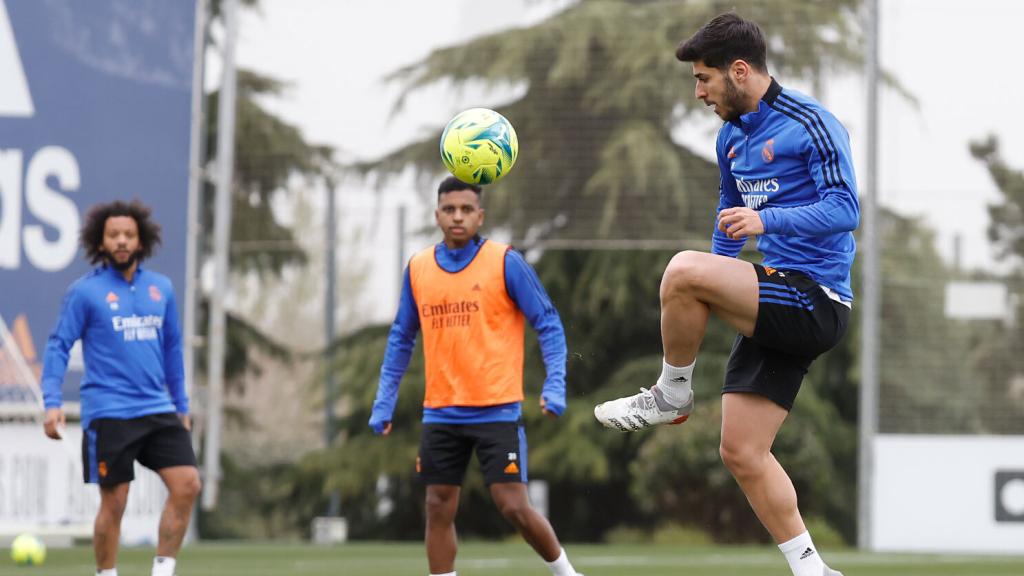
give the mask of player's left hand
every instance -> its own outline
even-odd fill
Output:
[[[188,431],[192,431],[192,420],[190,414],[185,414],[179,413],[178,416],[181,421],[184,428]]]
[[[558,414],[550,410],[546,406],[546,400],[541,396],[539,403],[543,414],[548,417],[552,419],[558,418]]]
[[[749,208],[743,207],[736,207],[720,210],[718,217],[718,229],[732,239],[741,239],[746,237],[759,235],[764,233],[764,225],[758,212]]]

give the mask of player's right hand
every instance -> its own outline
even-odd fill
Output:
[[[52,439],[58,440],[62,439],[62,432],[66,425],[66,418],[62,408],[51,408],[46,410],[44,422],[44,431],[47,436]]]

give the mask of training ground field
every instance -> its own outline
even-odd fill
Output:
[[[181,554],[177,573],[184,576],[428,576],[423,547],[417,543],[363,543],[326,547],[303,545],[237,543],[233,544],[205,544],[188,546]],[[665,545],[570,545],[568,550],[576,568],[589,576],[790,576],[781,554],[774,547],[689,547]],[[1024,576],[1024,557],[958,556],[870,554],[849,550],[825,550],[824,555],[831,564],[849,576]],[[462,543],[457,568],[460,576],[544,576],[550,574],[526,545],[518,542],[505,544],[485,543]],[[44,566],[26,568],[13,566],[7,549],[0,560],[0,576],[91,576],[94,572],[91,547],[78,547],[69,549],[51,549]],[[119,576],[148,576],[154,550],[147,548],[123,549],[118,565]]]

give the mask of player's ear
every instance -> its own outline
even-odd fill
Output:
[[[737,59],[730,65],[729,72],[735,82],[743,82],[750,76],[751,70],[750,64],[741,59]]]

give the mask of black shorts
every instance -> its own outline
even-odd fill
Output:
[[[102,486],[111,486],[132,481],[134,477],[134,461],[154,471],[173,466],[196,466],[196,460],[191,441],[191,437],[176,413],[161,413],[130,419],[101,418],[91,421],[88,429],[84,430],[82,440],[83,474],[85,483],[98,483]]]
[[[469,461],[474,450],[480,462],[486,484],[517,482],[527,482],[527,445],[524,426],[519,422],[495,422],[479,424],[424,424],[416,470],[419,478],[425,484],[461,485]]]
[[[765,396],[787,410],[791,409],[803,379],[812,361],[819,355],[835,346],[846,331],[851,308],[830,298],[815,281],[801,272],[786,270],[777,270],[754,264],[759,284],[759,306],[753,338],[737,335],[726,370],[723,393],[748,392]]]

